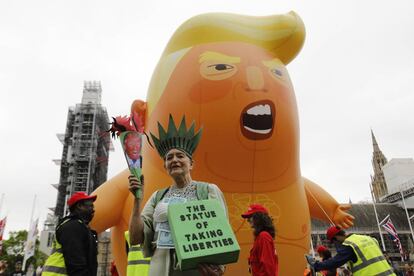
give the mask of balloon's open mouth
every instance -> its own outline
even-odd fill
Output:
[[[249,139],[256,140],[260,140],[270,138],[273,132],[275,117],[275,108],[273,102],[267,100],[263,100],[250,104],[244,108],[241,114],[240,121],[241,131],[244,136]]]

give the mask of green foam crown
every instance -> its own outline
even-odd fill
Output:
[[[202,132],[202,127],[195,135],[195,122],[193,121],[189,129],[187,129],[186,124],[185,115],[182,119],[178,130],[171,114],[169,116],[168,130],[166,131],[158,121],[158,128],[159,136],[158,138],[151,133],[150,134],[157,150],[160,156],[164,158],[167,153],[172,149],[179,149],[183,151],[191,158],[193,153],[197,147],[200,141]]]

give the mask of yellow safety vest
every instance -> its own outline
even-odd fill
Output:
[[[352,272],[354,276],[366,275],[375,275],[386,276],[391,275],[396,276],[391,267],[386,260],[381,251],[378,245],[378,243],[375,239],[365,235],[351,234],[353,235],[348,236],[343,243],[343,245],[351,247],[355,253],[357,257],[357,261],[355,263],[349,262]]]
[[[127,276],[144,276],[148,275],[150,262],[151,258],[145,258],[143,254],[142,247],[138,245],[136,245],[130,246],[129,236],[129,232],[127,230],[125,233],[125,238],[128,244],[129,249],[128,254]]]
[[[46,261],[42,271],[42,276],[58,276],[67,275],[65,263],[62,250],[62,245],[58,242],[56,238],[56,234],[55,235],[55,236],[53,244],[52,254],[50,255]],[[70,220],[71,219],[67,219],[57,226],[55,233],[61,225],[62,225]]]

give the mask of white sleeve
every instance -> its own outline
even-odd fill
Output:
[[[223,208],[225,212],[226,217],[228,218],[228,213],[227,206],[225,200],[224,195],[217,185],[209,183],[208,188],[208,198],[211,199],[216,199],[219,201]]]
[[[155,191],[147,201],[142,211],[141,212],[141,218],[143,222],[144,226],[144,241],[142,245],[143,249],[144,256],[147,257],[151,257],[154,252],[154,250],[152,242],[154,237],[153,216],[154,211],[155,207],[155,199],[157,191],[156,193]]]

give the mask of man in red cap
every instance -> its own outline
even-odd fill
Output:
[[[94,208],[93,203],[96,199],[96,196],[89,196],[83,192],[76,192],[70,198],[67,203],[70,211],[70,215],[65,217],[60,220],[56,228],[55,238],[52,253],[47,260],[44,267],[42,275],[46,276],[51,275],[62,275],[93,276],[97,275],[97,235],[95,231],[90,229],[88,224],[92,220],[94,213]]]
[[[240,216],[248,220],[252,228],[255,239],[248,261],[250,267],[250,271],[253,276],[278,276],[278,259],[274,245],[275,229],[272,218],[270,217],[266,208],[259,204],[252,204],[245,213]]]
[[[332,226],[327,229],[326,235],[329,241],[334,243],[338,254],[334,257],[325,261],[320,262],[310,261],[311,258],[307,257],[309,263],[315,271],[327,270],[340,267],[346,263],[348,263],[354,276],[367,275],[395,275],[392,269],[384,257],[376,239],[366,235],[351,234],[347,235],[344,230],[336,226]]]

